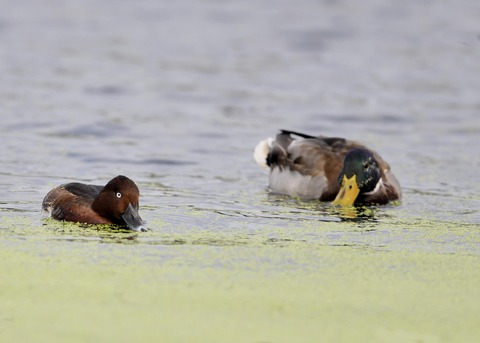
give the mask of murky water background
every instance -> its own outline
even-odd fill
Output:
[[[480,167],[480,77],[480,5],[475,1],[436,2],[326,1],[73,1],[23,0],[3,4],[0,16],[0,96],[1,172],[0,183],[0,339],[8,341],[149,341],[268,342],[366,341],[477,342],[479,338]],[[402,205],[370,209],[363,218],[347,220],[328,205],[269,194],[266,188],[268,175],[253,162],[252,151],[259,140],[276,134],[279,128],[358,139],[380,152],[391,164],[405,191]],[[141,189],[141,214],[152,231],[141,234],[92,229],[43,220],[40,208],[43,197],[53,186],[74,180],[102,184],[118,174],[128,175]]]

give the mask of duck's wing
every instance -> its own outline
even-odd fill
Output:
[[[84,184],[82,183],[70,183],[59,186],[62,187],[67,191],[79,197],[86,199],[92,200],[93,203],[93,201],[98,195],[104,187],[104,186]]]
[[[284,130],[280,130],[280,133],[276,136],[275,143],[281,145],[285,149],[290,145],[292,141],[302,141],[304,140],[317,145],[324,150],[343,157],[345,156],[347,152],[355,148],[366,148],[365,146],[355,141],[339,137],[329,137],[320,135],[318,136],[314,136],[294,131]],[[299,136],[300,140],[294,138]]]
[[[305,175],[309,175],[313,176],[323,172],[327,172],[329,180],[331,177],[338,178],[343,162],[344,158],[348,151],[355,148],[365,147],[357,142],[336,137],[313,136],[292,131],[282,130],[281,131],[271,145],[271,148],[267,157],[267,163],[270,167],[277,166],[281,168],[288,167]],[[292,135],[300,137],[302,139],[295,139]],[[329,176],[333,172],[335,172],[333,176]]]
[[[45,197],[42,203],[42,207],[53,219],[77,222],[104,223],[110,223],[94,213],[91,209],[92,202],[98,194],[103,188],[103,186],[89,185],[78,183],[71,183],[59,186],[51,190]]]

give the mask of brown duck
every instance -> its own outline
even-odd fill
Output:
[[[308,199],[318,199],[322,201],[333,201],[335,205],[350,206],[354,204],[384,204],[401,198],[401,188],[389,165],[378,153],[355,141],[334,137],[314,136],[282,129],[275,139],[269,138],[260,142],[255,149],[254,158],[260,166],[270,169],[269,187],[273,192]]]
[[[125,176],[119,175],[108,182],[105,186],[84,184],[75,182],[61,185],[51,190],[45,197],[42,204],[42,207],[53,219],[91,224],[116,224],[126,226],[132,230],[137,231],[146,231],[145,223],[141,218],[138,212],[139,206],[139,189],[133,181]]]

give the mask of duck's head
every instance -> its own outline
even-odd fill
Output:
[[[97,212],[110,219],[115,223],[125,225],[132,230],[137,231],[147,231],[145,223],[141,218],[138,212],[139,206],[139,190],[135,183],[125,176],[119,175],[108,182],[97,197],[92,206]]]
[[[343,206],[352,206],[357,198],[359,194],[373,191],[377,185],[381,177],[379,164],[370,151],[366,149],[359,148],[349,151],[345,157],[343,168],[340,173],[338,180],[341,186],[339,193],[333,203]]]

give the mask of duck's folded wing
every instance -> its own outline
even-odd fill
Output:
[[[42,203],[42,207],[44,211],[48,212],[51,217],[58,220],[69,220],[70,222],[72,216],[75,212],[75,205],[77,202],[78,197],[70,192],[65,190],[62,185],[51,190],[45,197]]]
[[[103,186],[95,185],[91,185],[80,183],[70,183],[60,186],[62,187],[67,191],[75,195],[85,199],[90,199],[93,201],[98,195],[104,187]]]
[[[42,203],[42,208],[54,219],[78,222],[103,223],[109,223],[91,211],[91,205],[93,200],[103,187],[102,186],[88,185],[77,183],[69,183],[52,189],[45,197]]]
[[[113,222],[99,215],[91,209],[92,200],[78,196],[67,190],[62,185],[50,191],[43,201],[42,206],[45,211],[54,219],[75,222],[94,224],[109,224]]]

